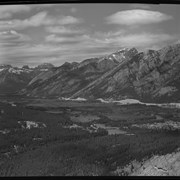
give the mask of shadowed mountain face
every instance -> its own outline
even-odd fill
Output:
[[[94,99],[101,98],[118,100],[128,98],[133,98],[148,102],[168,102],[177,101],[180,94],[180,76],[179,72],[180,68],[180,44],[173,44],[175,45],[168,46],[157,51],[153,50],[148,50],[144,52],[138,52],[135,48],[129,49],[125,48],[106,56],[98,58],[93,58],[85,60],[79,63],[66,63],[59,67],[53,67],[47,63],[39,66],[33,69],[27,69],[20,74],[13,74],[14,82],[19,76],[19,82],[23,84],[20,88],[24,88],[20,93],[28,96],[49,97],[65,97],[76,98],[80,97],[90,99]],[[12,67],[8,67],[6,71],[1,71],[0,73],[1,85],[6,76],[11,78],[9,71]],[[8,76],[6,72],[8,69]]]

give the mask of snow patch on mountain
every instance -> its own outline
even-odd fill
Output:
[[[10,73],[21,74],[22,71],[23,73],[23,70],[19,70],[21,69],[17,70],[13,68],[11,68],[7,71]]]
[[[48,71],[50,69],[40,69],[40,71]]]
[[[9,68],[8,71],[9,73],[20,74],[24,72],[29,73],[33,70],[23,69],[25,68],[21,69],[19,68],[17,69],[13,68]]]

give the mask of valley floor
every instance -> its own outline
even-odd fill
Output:
[[[180,109],[176,108],[163,107],[140,104],[119,105],[111,103],[91,102],[87,101],[79,102],[69,101],[54,99],[34,99],[22,97],[6,97],[0,96],[0,176],[50,176],[59,175],[66,176],[70,175],[91,176],[111,175],[115,176],[130,175],[180,175],[179,151],[180,145],[180,141],[179,137],[180,133]]]

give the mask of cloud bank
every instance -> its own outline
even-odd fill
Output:
[[[132,10],[120,11],[107,17],[106,20],[108,24],[128,25],[133,25],[146,24],[157,23],[168,20],[172,18],[170,15],[167,15],[163,13],[156,11],[145,10],[139,9],[134,9]]]
[[[72,16],[62,16],[64,15],[56,16],[56,17],[48,15],[48,12],[44,11],[43,11],[34,15],[27,19],[22,20],[16,19],[11,20],[7,21],[0,21],[0,30],[10,29],[14,29],[19,30],[24,29],[30,27],[36,27],[44,25],[61,25],[74,24],[81,23],[82,21],[82,19],[79,19]]]

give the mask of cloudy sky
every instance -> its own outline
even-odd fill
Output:
[[[180,19],[180,5],[159,5],[127,4],[50,4],[40,5],[12,5],[0,6],[0,64],[9,64],[17,66],[22,66],[26,64],[32,67],[44,62],[48,62],[58,66],[66,62],[81,61],[87,58],[93,57],[97,57],[111,53],[123,47],[135,47],[140,51],[148,49],[158,49],[166,45],[179,42],[180,38]]]

